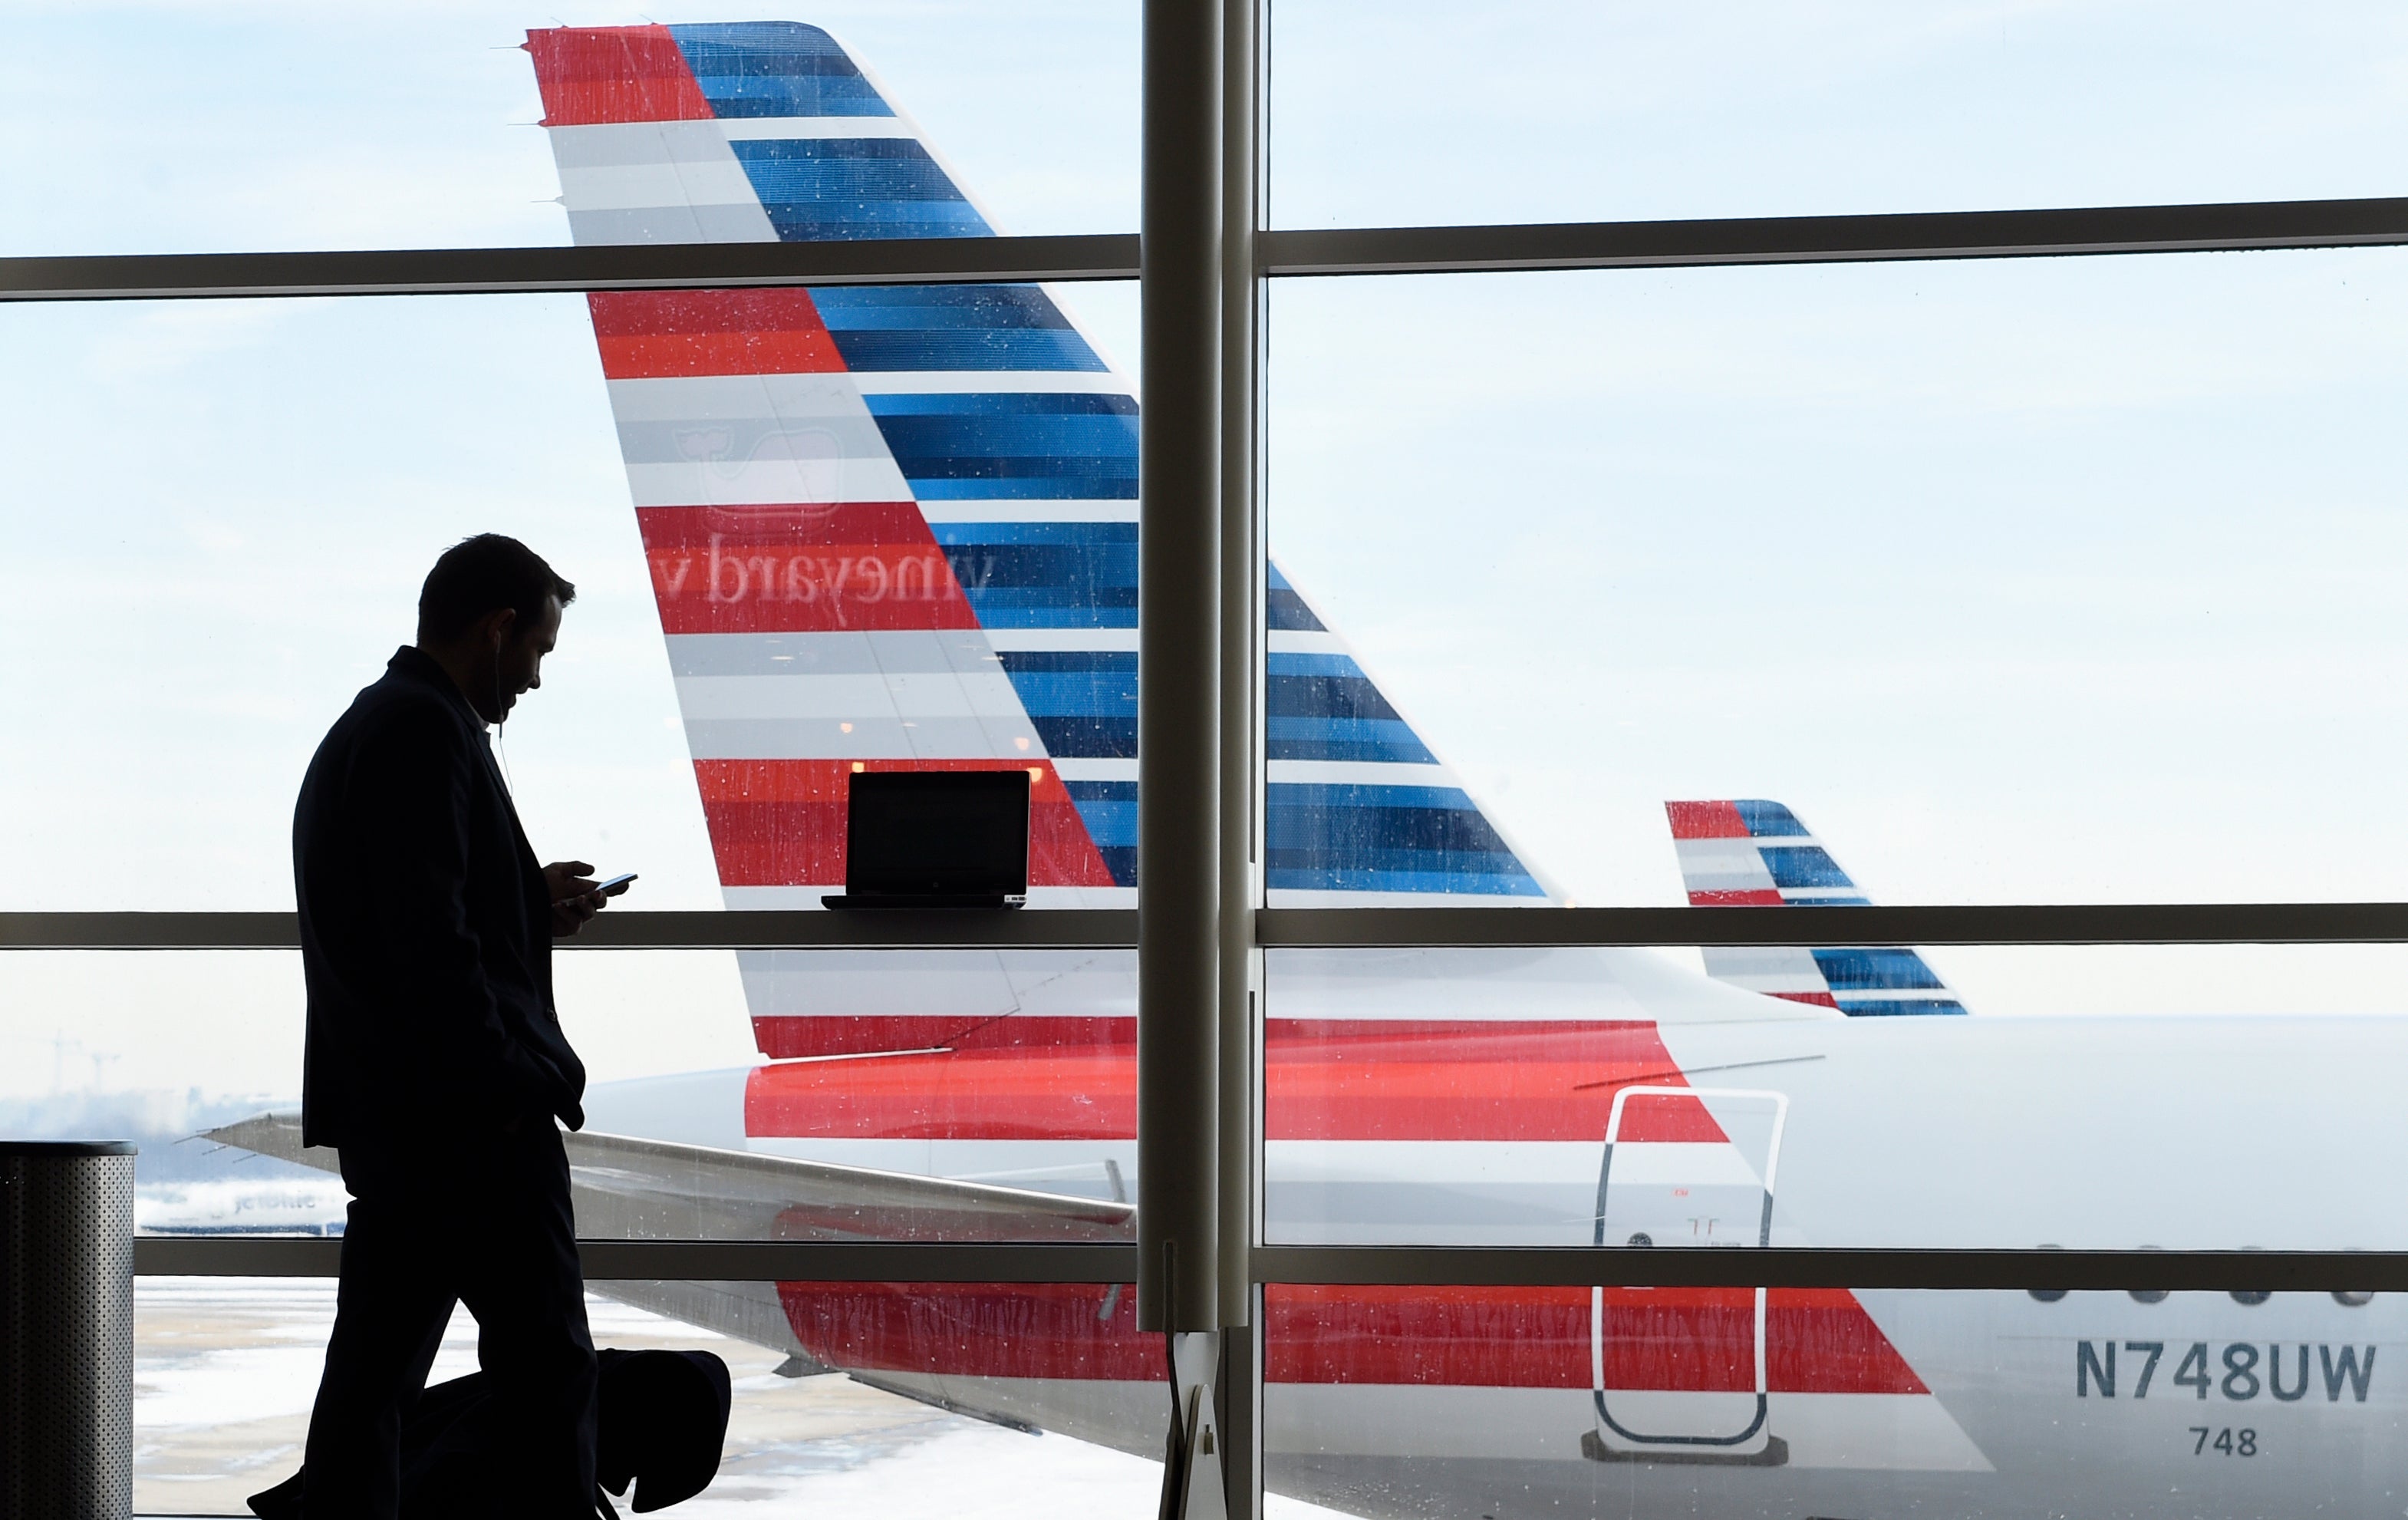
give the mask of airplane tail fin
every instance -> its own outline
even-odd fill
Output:
[[[872,770],[1025,767],[1032,775],[1030,907],[1126,907],[1136,899],[1138,389],[1040,283],[962,283],[593,294],[592,321],[723,890],[729,907],[810,909],[842,885],[849,776]],[[995,222],[860,59],[824,30],[793,22],[540,29],[527,35],[571,235],[578,245],[994,237]],[[1273,902],[1545,904],[1551,892],[1337,637],[1274,567],[1268,613],[1267,886]],[[1094,1017],[1127,1018],[1134,988],[1035,956],[980,953],[868,957],[850,979],[837,952],[801,960],[761,952],[738,957],[764,1050],[781,1056],[953,1043],[990,1016],[1055,1014],[991,1038],[1087,1040]]]
[[[843,804],[849,772],[886,768],[1025,767],[1034,778],[1031,905],[1125,905],[1136,881],[1137,392],[1042,285],[996,283],[593,294],[593,319],[723,883],[731,906],[810,907],[842,882]],[[994,222],[863,64],[824,30],[798,22],[543,29],[527,34],[572,234],[578,245],[994,236]],[[1552,895],[1463,787],[1274,568],[1270,629],[1268,889],[1281,900],[1546,902]]]
[[[1789,808],[1766,799],[1666,802],[1688,900],[1692,906],[1869,906],[1868,897]],[[1966,1009],[1945,981],[1913,949],[1880,947],[1710,947],[1703,952],[1709,976],[1768,996],[1835,1008],[1851,1016],[1963,1014]]]

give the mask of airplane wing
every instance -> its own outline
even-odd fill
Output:
[[[712,1240],[894,1240],[1106,1241],[1134,1240],[1134,1205],[594,1132],[566,1132],[580,1235],[605,1238]],[[775,1283],[622,1281],[591,1283],[596,1294],[781,1353],[785,1376],[837,1370],[813,1357],[797,1340]],[[332,1172],[340,1170],[335,1150],[302,1145],[299,1113],[266,1112],[204,1132],[207,1140]],[[874,1385],[962,1413],[998,1418],[903,1373],[872,1379]]]
[[[1116,1241],[1135,1239],[1133,1204],[588,1131],[565,1132],[580,1231],[587,1237],[702,1240],[828,1240],[1035,1241]],[[329,1171],[340,1170],[334,1150],[301,1145],[298,1112],[265,1113],[207,1131],[204,1139]]]

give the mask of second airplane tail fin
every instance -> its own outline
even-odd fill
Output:
[[[1790,809],[1773,800],[1670,801],[1666,804],[1689,903],[1693,906],[1869,906],[1869,899]],[[1716,979],[1775,997],[1831,1007],[1852,1016],[1965,1013],[1964,1004],[1915,950],[1885,947],[1709,947],[1703,951],[1706,971]]]

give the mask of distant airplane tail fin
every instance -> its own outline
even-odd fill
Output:
[[[1758,799],[1670,802],[1666,804],[1689,903],[1693,906],[1869,906],[1869,899],[1792,810],[1779,802]],[[1768,996],[1835,1008],[1851,1016],[1961,1014],[1967,1010],[1947,984],[1913,949],[1876,947],[1712,947],[1703,952],[1709,976]]]

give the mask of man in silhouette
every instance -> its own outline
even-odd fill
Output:
[[[585,1070],[562,1031],[552,1000],[550,939],[574,934],[604,903],[582,861],[538,867],[492,752],[488,732],[538,680],[575,588],[518,540],[482,534],[447,550],[423,582],[415,645],[402,648],[329,731],[309,766],[296,806],[294,855],[308,1006],[304,1087],[304,1143],[337,1147],[350,1202],[337,1312],[307,1441],[305,1513],[312,1520],[394,1517],[399,1500],[399,1437],[456,1303],[465,1301],[480,1325],[479,1358],[513,1426],[516,1513],[534,1520],[595,1515],[595,1358],[585,1317],[560,1123],[580,1127]]]

